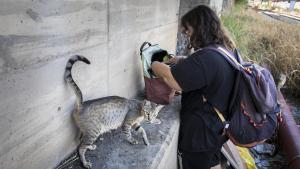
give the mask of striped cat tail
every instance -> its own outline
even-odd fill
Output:
[[[76,95],[77,99],[77,110],[81,111],[83,106],[83,102],[82,93],[77,84],[74,82],[71,71],[72,69],[73,64],[78,61],[81,61],[87,64],[90,64],[90,61],[86,58],[82,56],[78,55],[74,55],[68,60],[65,71],[64,78],[67,83],[72,87]]]

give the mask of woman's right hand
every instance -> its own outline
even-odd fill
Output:
[[[179,60],[186,58],[185,56],[175,56],[163,62],[166,64],[177,64]]]

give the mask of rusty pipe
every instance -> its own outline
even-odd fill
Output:
[[[288,163],[288,168],[291,169],[300,169],[300,130],[297,125],[294,118],[292,113],[283,96],[281,92],[278,93],[278,98],[281,105],[282,113],[282,118],[283,120],[279,128],[279,141],[280,145],[285,153]]]

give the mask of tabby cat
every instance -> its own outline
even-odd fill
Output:
[[[77,97],[76,109],[74,110],[73,115],[76,124],[80,130],[82,135],[81,140],[78,151],[79,151],[79,156],[84,167],[87,168],[91,168],[92,164],[86,160],[85,155],[86,150],[95,150],[97,145],[93,144],[99,135],[116,128],[122,126],[123,131],[127,140],[132,144],[138,144],[138,141],[133,138],[131,134],[131,130],[132,128],[142,134],[143,140],[146,145],[150,145],[149,144],[145,130],[141,127],[140,123],[145,119],[150,122],[154,120],[158,113],[162,108],[164,106],[150,102],[146,100],[142,101],[132,99],[128,99],[116,96],[111,96],[83,102],[82,94],[80,89],[74,81],[72,77],[71,71],[73,64],[77,61],[81,61],[87,64],[90,64],[90,61],[83,56],[75,55],[70,58],[67,64],[64,77],[66,81],[73,89]]]

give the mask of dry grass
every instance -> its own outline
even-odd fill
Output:
[[[268,64],[275,79],[278,79],[280,73],[283,73],[287,75],[287,80],[286,87],[294,94],[300,96],[300,26],[281,22],[274,20],[255,12],[254,10],[248,9],[249,10],[242,9],[236,10],[222,18],[224,25],[231,34],[236,43],[238,48],[240,48],[243,55],[246,59],[253,60],[261,65]]]

